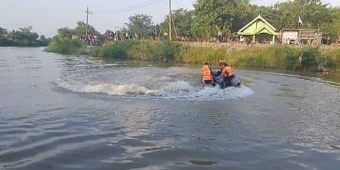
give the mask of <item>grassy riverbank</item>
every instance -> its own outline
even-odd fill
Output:
[[[233,66],[244,68],[261,68],[282,69],[295,70],[304,69],[317,70],[319,65],[329,69],[336,69],[340,64],[340,49],[325,48],[305,46],[304,47],[280,45],[252,46],[240,48],[230,46],[208,47],[198,46],[186,44],[181,44],[174,42],[139,41],[127,41],[112,44],[108,44],[101,47],[97,47],[92,51],[91,55],[101,57],[135,60],[158,61],[170,61],[195,64],[200,64],[203,62],[207,61],[213,64],[217,64],[219,60],[224,60]]]
[[[64,38],[54,38],[49,44],[45,51],[50,52],[58,53],[60,54],[77,55],[81,55],[86,53],[86,45],[83,41],[79,40],[70,39]]]
[[[164,41],[151,41],[145,40],[143,41],[125,41],[108,44],[92,49],[89,54],[93,56],[118,59],[135,60],[151,61],[174,62],[194,64],[200,64],[206,61],[212,64],[217,64],[219,60],[223,60],[235,67],[246,68],[265,68],[291,70],[316,70],[321,69],[326,70],[339,68],[340,64],[340,49],[338,48],[315,47],[309,46],[292,46],[280,45],[248,46],[238,47],[230,45],[220,46],[203,46]],[[57,41],[52,41],[46,50],[51,52],[55,52],[63,54],[77,54],[75,55],[85,54],[87,50],[85,45],[81,41],[75,40],[65,40],[61,39]]]

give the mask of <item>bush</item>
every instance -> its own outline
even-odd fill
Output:
[[[284,46],[283,52],[284,50],[283,54],[285,58],[286,62],[285,60],[285,68],[293,70],[296,70],[301,68],[300,60],[299,56],[299,52],[297,50],[286,46],[285,48]]]
[[[161,57],[161,61],[175,61],[177,57],[180,53],[180,46],[179,44],[168,41],[167,42],[161,43],[156,53],[156,57],[157,56]]]
[[[64,37],[55,37],[50,43],[45,50],[45,51],[58,53],[63,54],[71,54],[78,55],[85,54],[86,48],[86,46],[84,42],[78,39],[71,39]]]
[[[105,45],[101,47],[95,49],[92,53],[92,55],[102,57],[107,57],[121,59],[143,60],[162,61],[174,61],[178,58],[180,51],[180,44],[172,42],[160,42],[145,40],[141,41],[127,41],[119,42],[109,45]]]
[[[131,47],[125,49],[127,53],[127,54],[126,58],[136,60],[152,60],[152,54],[154,54],[154,47],[150,41],[139,41],[134,44],[128,43],[130,42],[124,42],[125,45],[129,45]]]
[[[195,47],[187,45],[184,45],[180,46],[180,51],[179,56],[177,60],[180,61],[187,63],[189,63],[202,64],[203,62],[218,63],[219,60],[223,60],[226,59],[227,55],[225,50],[224,48],[212,49],[214,48],[204,47]]]
[[[280,68],[284,69],[286,65],[286,59],[282,56],[284,56],[284,50],[282,46],[268,46],[264,47],[249,47],[233,53],[229,54],[230,56],[227,57],[227,60],[231,65],[241,67],[262,68]]]
[[[329,56],[323,56],[325,57],[321,57],[321,59],[317,62],[319,63],[318,66],[319,70],[320,68],[331,69],[336,69],[337,67],[337,63],[335,59]]]
[[[303,49],[302,50],[301,59],[301,63],[302,67],[307,68],[316,68],[317,64],[316,59],[320,54],[319,49],[317,48],[312,47],[308,47]]]
[[[99,49],[94,50],[94,54],[95,56],[106,57],[114,58],[119,59],[127,59],[128,57],[128,52],[131,48],[137,44],[138,43],[134,41],[131,41],[127,42],[121,42],[109,45],[108,45],[101,47],[97,48]]]
[[[339,68],[340,66],[340,49],[338,48],[333,48],[335,49],[325,51],[322,55],[325,56],[329,57],[329,61],[330,60],[334,60],[335,64],[335,68]],[[320,61],[322,59],[321,57]],[[332,62],[334,61],[330,61]]]

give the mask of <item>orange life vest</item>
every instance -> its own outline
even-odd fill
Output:
[[[202,70],[202,79],[205,81],[213,80],[213,76],[211,71],[208,65],[203,65]]]
[[[233,69],[229,66],[225,66],[222,72],[225,72],[228,77],[233,76],[234,76],[234,74]]]

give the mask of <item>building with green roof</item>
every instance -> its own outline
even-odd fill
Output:
[[[274,27],[262,17],[260,15],[257,17],[242,28],[238,31],[238,35],[242,38],[240,39],[247,38],[253,43],[269,43],[274,44],[276,39],[276,38],[279,34],[280,33],[276,32],[276,28]]]

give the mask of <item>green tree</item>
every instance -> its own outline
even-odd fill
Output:
[[[72,29],[66,27],[58,29],[58,35],[56,35],[56,37],[65,38],[71,39],[74,34],[75,31]]]
[[[237,31],[248,22],[253,17],[251,14],[251,6],[248,0],[199,0],[194,4],[195,12],[195,17],[192,26],[192,30],[196,37],[203,37],[216,36],[219,31],[223,32],[226,34],[230,34]]]
[[[85,37],[86,33],[86,29],[87,27],[88,35],[97,35],[101,34],[97,31],[96,30],[92,25],[87,25],[82,21],[78,21],[77,24],[76,28],[74,30],[73,34],[76,36],[81,37]]]
[[[5,29],[0,27],[0,46],[46,46],[48,41],[44,35],[40,36],[35,32],[32,31],[32,27],[19,28],[19,30],[14,30],[10,32],[9,32]]]
[[[129,30],[133,33],[138,35],[138,37],[142,39],[146,38],[147,35],[152,35],[152,17],[147,15],[141,14],[136,14],[134,15],[129,17],[129,23],[126,24]]]
[[[7,30],[1,27],[0,28],[0,46],[7,46],[11,45],[11,43],[9,39],[8,38],[9,35],[8,34]]]
[[[190,37],[192,36],[191,29],[192,23],[194,16],[194,11],[180,8],[181,9],[175,10],[173,12],[173,19],[176,30],[178,36],[183,36]],[[168,27],[169,19],[168,15],[165,20],[165,21],[160,24],[161,27],[164,32],[168,32]]]
[[[1,27],[0,28],[0,36],[2,36],[8,33],[6,29]]]
[[[327,23],[331,22],[332,18],[332,13],[330,9],[327,4],[322,4],[321,0],[296,0],[294,1],[289,1],[281,3],[275,5],[272,10],[266,11],[270,13],[266,13],[262,14],[267,18],[272,18],[269,21],[273,22],[276,27],[281,28],[297,28],[298,26],[299,16],[302,20],[304,24],[299,27],[306,28],[319,28],[323,23]]]
[[[38,42],[39,40],[39,45],[42,46],[47,46],[49,42],[49,38],[48,40],[44,35],[40,35],[39,39]]]
[[[86,47],[85,42],[81,41],[79,38],[75,39],[72,38],[74,34],[75,31],[73,29],[67,28],[61,28],[59,29],[58,30],[58,34],[55,36],[53,38],[48,45],[48,46],[45,50],[50,52],[54,52],[64,54],[83,54],[85,53]]]
[[[323,4],[320,0],[294,0],[296,1],[292,2],[295,7],[297,8],[298,12],[299,15],[304,19],[304,23],[305,27],[310,28],[319,28],[322,23],[324,23],[331,22],[332,18],[330,9],[327,4]]]
[[[325,38],[331,38],[332,40],[333,41],[340,38],[340,8],[333,8],[332,10],[331,8],[332,14],[332,18],[331,22],[324,23],[321,25],[321,29],[325,35]]]
[[[12,40],[15,45],[22,46],[35,46],[39,45],[38,41],[39,35],[37,33],[33,32],[32,31],[32,27],[26,27],[24,28],[18,28],[20,29],[16,31],[12,31],[11,36]]]
[[[276,6],[277,5],[271,6],[258,6],[254,5],[253,7],[252,5],[252,16],[255,17],[258,15],[260,15],[264,18],[276,28],[279,30],[285,27],[283,25],[285,21],[280,19],[283,14],[282,13]]]

